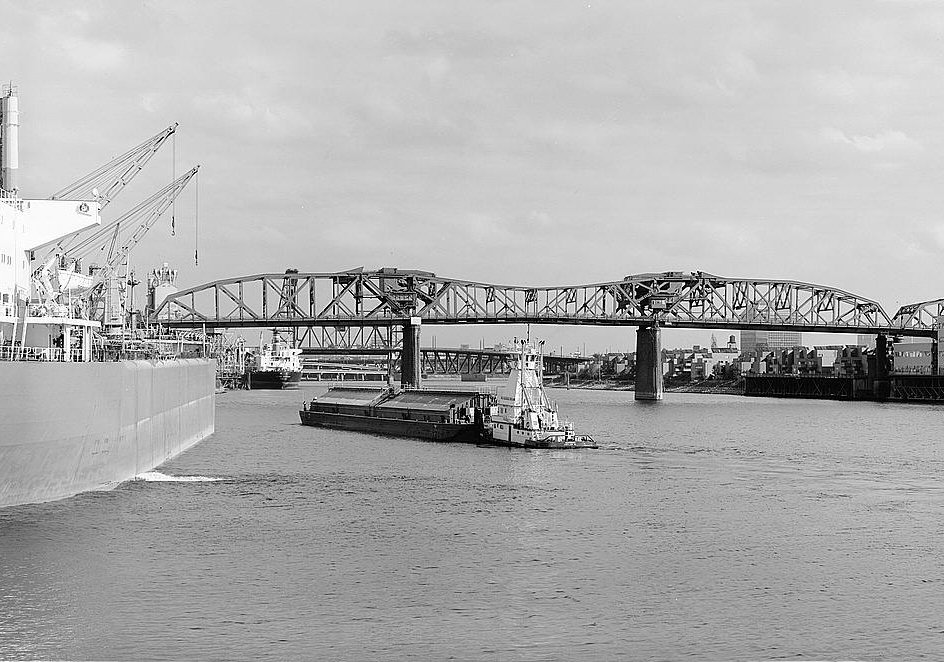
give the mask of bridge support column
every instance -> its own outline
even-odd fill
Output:
[[[401,359],[401,387],[406,388],[420,388],[422,372],[421,329],[421,317],[412,317],[403,327]]]
[[[663,377],[661,357],[661,330],[657,323],[650,326],[637,328],[635,399],[652,401],[663,399]]]
[[[875,373],[872,377],[873,395],[877,400],[887,400],[891,392],[889,347],[888,339],[884,334],[880,334],[876,337],[875,358]]]

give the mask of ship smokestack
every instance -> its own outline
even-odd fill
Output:
[[[0,100],[0,188],[12,192],[17,192],[19,186],[17,181],[18,167],[18,105],[17,90],[12,84],[4,86]]]

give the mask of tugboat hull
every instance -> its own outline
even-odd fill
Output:
[[[485,443],[495,444],[516,447],[542,449],[562,449],[599,448],[592,438],[586,435],[577,435],[560,431],[536,430],[527,430],[510,424],[500,423],[492,423],[490,427],[486,427],[483,433],[483,439]]]

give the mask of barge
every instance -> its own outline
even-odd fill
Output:
[[[526,340],[518,348],[518,355],[507,383],[498,396],[476,391],[431,390],[358,387],[335,387],[303,406],[299,413],[302,424],[306,425],[445,441],[455,441],[527,448],[598,448],[590,436],[577,434],[570,422],[560,420],[556,406],[552,406],[544,392],[541,366],[543,358]]]
[[[436,390],[407,390],[398,392],[392,388],[348,387],[333,387],[325,394],[304,405],[299,413],[302,424],[306,425],[442,441],[476,442],[480,440],[485,409],[491,402],[491,395],[482,393]]]

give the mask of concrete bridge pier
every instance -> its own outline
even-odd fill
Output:
[[[650,326],[639,327],[637,331],[636,354],[636,377],[635,400],[657,401],[663,399],[663,377],[661,357],[661,330],[657,323]]]
[[[890,396],[891,388],[891,383],[889,375],[890,362],[888,338],[884,334],[880,334],[876,337],[875,356],[875,370],[872,384],[873,396],[879,400],[886,400]]]
[[[406,388],[420,388],[422,375],[421,326],[421,317],[411,317],[409,321],[404,324],[401,357],[401,387]]]

